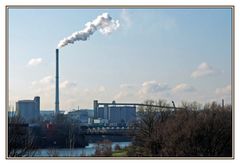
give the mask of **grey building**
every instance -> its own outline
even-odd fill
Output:
[[[16,114],[22,118],[26,123],[34,123],[39,122],[40,116],[40,97],[36,96],[35,98],[34,96],[34,100],[20,100],[17,102],[16,103]]]
[[[53,121],[55,112],[54,110],[41,110],[40,112],[41,120],[44,121]]]
[[[127,102],[125,106],[123,102],[119,104],[114,101],[111,103],[98,103],[98,101],[96,100],[94,100],[94,118],[96,119],[98,118],[108,120],[109,123],[123,123],[123,122],[127,124],[136,120],[136,106],[134,105],[129,105]]]
[[[109,122],[112,123],[120,123],[125,122],[123,123],[128,123],[132,122],[136,120],[136,107],[134,106],[113,106],[109,107]]]
[[[82,109],[80,110],[74,110],[70,112],[68,112],[68,116],[73,122],[80,123],[88,123],[89,118],[92,118],[93,116],[93,110],[87,109]]]

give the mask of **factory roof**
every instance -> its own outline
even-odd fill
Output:
[[[18,100],[20,101],[16,101],[19,102],[34,102],[34,100]]]

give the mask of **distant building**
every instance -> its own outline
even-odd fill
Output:
[[[80,109],[80,111],[82,111],[83,113],[83,111],[87,112],[88,116],[88,117],[93,118],[94,117],[94,113],[93,109]]]
[[[104,108],[102,107],[97,107],[95,111],[94,117],[95,119],[102,118],[104,117],[103,113],[104,115]]]
[[[40,97],[36,96],[35,98],[34,96],[34,100],[20,100],[17,102],[16,103],[16,114],[22,118],[26,123],[34,123],[39,122],[40,116]]]
[[[97,119],[105,119],[102,121],[105,121],[110,124],[115,123],[115,125],[120,123],[124,123],[127,124],[136,120],[136,106],[134,105],[129,105],[129,103],[125,103],[128,105],[124,105],[124,103],[118,104],[114,101],[111,103],[98,103],[98,101],[96,100],[94,100],[94,118]],[[101,106],[102,105],[104,106]]]
[[[109,107],[109,122],[112,123],[127,123],[125,124],[132,122],[136,120],[136,107],[134,106],[113,106]]]
[[[68,116],[73,122],[78,123],[82,123],[87,124],[91,121],[90,120],[89,118],[93,118],[93,110],[87,109],[81,109],[79,110],[74,110],[70,112],[68,112]]]
[[[52,121],[53,120],[55,115],[54,116],[55,112],[54,110],[41,110],[40,112],[41,120],[44,121]]]

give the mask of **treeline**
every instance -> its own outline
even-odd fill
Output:
[[[55,155],[54,151],[58,148],[69,148],[69,149],[85,147],[88,143],[83,135],[78,135],[81,128],[75,125],[70,121],[63,115],[59,113],[55,118],[52,124],[47,125],[47,123],[39,123],[35,125],[31,126],[24,121],[20,116],[15,116],[8,119],[8,157],[30,157],[36,154],[37,149],[45,148],[50,150],[52,152],[48,155]]]
[[[177,111],[148,106],[139,108],[139,121],[136,125],[137,128],[135,134],[132,146],[127,148],[127,156],[147,156],[170,157],[202,157],[200,156],[209,157],[232,157],[232,109],[231,105],[225,105],[224,107],[214,102],[207,104],[203,106],[195,102],[191,103],[185,103],[182,104],[183,109]],[[156,102],[150,100],[145,103],[150,105],[155,104],[163,106],[170,106],[166,102],[161,100]]]

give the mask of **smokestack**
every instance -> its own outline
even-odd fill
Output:
[[[55,98],[56,96],[55,101],[55,114],[58,114],[59,112],[59,49],[56,49],[56,93],[55,93],[56,95]]]

